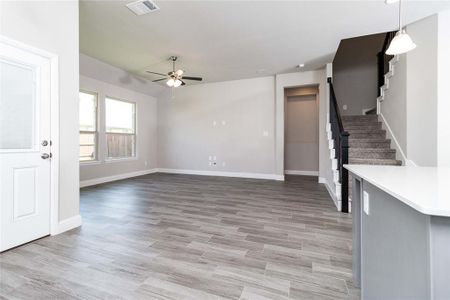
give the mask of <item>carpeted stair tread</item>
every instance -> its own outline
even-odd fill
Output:
[[[381,159],[361,158],[349,158],[349,164],[356,164],[375,165],[395,165],[399,166],[403,164],[402,163],[400,160],[390,159]]]

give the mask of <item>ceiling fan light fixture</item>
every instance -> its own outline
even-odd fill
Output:
[[[173,87],[179,87],[182,83],[182,81],[178,79],[177,78],[174,82]]]
[[[184,71],[180,69],[175,72],[177,76],[182,76],[184,72]]]
[[[173,87],[175,84],[175,80],[172,78],[170,78],[166,83],[169,87]]]
[[[404,31],[399,31],[395,36],[391,42],[386,52],[387,55],[397,55],[405,53],[410,51],[416,48],[416,44],[412,41],[411,37]]]

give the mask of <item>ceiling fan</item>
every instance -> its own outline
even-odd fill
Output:
[[[167,73],[167,76],[166,74],[158,73],[159,72],[145,71],[148,73],[164,76],[164,78],[153,80],[153,82],[157,82],[165,80],[167,80],[166,83],[169,87],[178,87],[187,84],[183,81],[186,80],[202,81],[202,78],[200,77],[183,76],[184,72],[184,71],[180,69],[176,70],[175,67],[175,61],[176,63],[178,57],[176,56],[171,56],[168,61],[172,61],[173,66],[173,70]]]

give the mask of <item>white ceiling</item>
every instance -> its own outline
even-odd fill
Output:
[[[166,59],[171,55],[178,55],[180,59],[178,66],[186,71],[186,75],[203,76],[205,82],[211,82],[264,76],[295,71],[295,66],[305,62],[305,70],[320,68],[326,63],[332,60],[340,40],[346,38],[394,30],[397,25],[397,4],[386,5],[383,0],[375,1],[156,1],[161,10],[141,16],[135,15],[124,6],[131,1],[93,1],[81,0],[80,5],[80,48],[81,52],[128,71],[152,79],[159,78],[145,73],[146,69],[166,74],[172,67]],[[408,1],[403,4],[406,22],[409,23],[450,7],[450,1]]]

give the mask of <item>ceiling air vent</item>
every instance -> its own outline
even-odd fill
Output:
[[[159,8],[154,2],[147,0],[139,0],[125,5],[131,10],[131,11],[137,15],[143,15],[154,11],[159,10]]]

